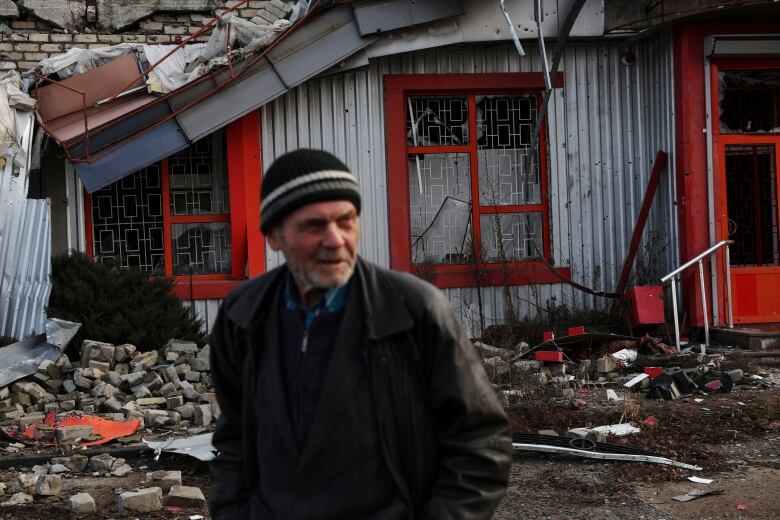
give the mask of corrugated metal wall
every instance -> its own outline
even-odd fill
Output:
[[[552,247],[555,265],[571,265],[573,280],[598,290],[614,290],[620,272],[657,150],[668,151],[671,160],[662,178],[645,233],[645,239],[635,270],[642,282],[655,281],[678,261],[677,223],[675,210],[674,159],[673,67],[671,34],[667,33],[631,45],[637,62],[629,67],[620,63],[624,48],[616,42],[575,43],[568,46],[560,67],[565,72],[565,88],[556,91],[550,105],[548,128],[549,140]],[[389,248],[385,153],[383,76],[389,74],[526,72],[540,70],[537,50],[526,45],[527,56],[520,58],[511,44],[491,44],[442,47],[372,60],[367,68],[309,81],[263,107],[263,160],[266,168],[280,154],[299,147],[324,148],[342,158],[356,173],[364,198],[360,255],[383,266],[389,265]],[[574,309],[603,308],[610,302],[590,297],[563,284],[514,287],[512,294],[518,317],[535,316],[549,305],[567,305]],[[476,288],[445,291],[473,333],[479,320]],[[505,321],[504,291],[481,288],[486,325]],[[269,252],[269,268],[281,260]]]
[[[207,333],[211,331],[217,316],[222,300],[220,299],[212,299],[208,300],[183,300],[183,304],[191,310],[194,306],[195,314],[199,319],[203,320],[204,330]]]
[[[0,243],[0,323],[0,335],[22,339],[45,331],[46,316],[45,311],[51,289],[50,275],[51,239],[49,201],[21,199],[12,201],[0,197]]]

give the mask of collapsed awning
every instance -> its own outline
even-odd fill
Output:
[[[215,70],[167,94],[149,95],[136,52],[125,54],[89,71],[38,88],[35,93],[40,103],[39,119],[46,132],[62,145],[87,191],[92,192],[180,150],[202,137],[217,130],[340,62],[371,43],[374,38],[361,36],[352,9],[344,5],[303,18],[263,51]]]

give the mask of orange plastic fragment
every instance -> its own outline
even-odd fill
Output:
[[[89,442],[84,442],[80,444],[83,446],[90,446],[103,444],[114,439],[134,434],[139,428],[141,424],[141,420],[137,419],[126,421],[115,421],[91,415],[78,415],[74,414],[63,416],[59,420],[55,420],[55,414],[48,413],[42,422],[47,425],[59,428],[68,426],[87,425],[91,426],[94,435],[100,435],[99,439]],[[32,440],[36,424],[31,424],[26,427],[7,433],[18,439],[24,437]]]

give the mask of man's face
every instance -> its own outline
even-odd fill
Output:
[[[357,253],[357,244],[360,232],[357,211],[353,203],[348,201],[325,201],[306,205],[289,214],[272,230],[267,238],[272,249],[283,253],[300,291],[303,303],[306,305],[308,292],[317,296],[326,290],[344,285],[349,279],[354,269]]]

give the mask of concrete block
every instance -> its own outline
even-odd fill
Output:
[[[62,487],[62,483],[61,476],[57,474],[52,475],[40,475],[36,483],[35,491],[35,495],[44,496],[55,496],[60,494]]]
[[[156,486],[160,488],[165,492],[168,492],[174,486],[182,486],[182,475],[180,470],[159,470],[146,474],[145,484],[151,486]]]
[[[118,505],[119,514],[124,514],[127,512],[136,512],[140,513],[157,511],[162,508],[162,490],[158,487],[144,488],[137,491],[127,492],[120,494]]]
[[[138,367],[142,367],[147,370],[157,363],[158,359],[158,353],[155,351],[149,351],[147,352],[137,353],[130,362],[131,369]]]
[[[68,503],[68,508],[70,512],[77,514],[96,513],[96,505],[92,496],[87,493],[79,493],[70,497]]]
[[[67,426],[56,428],[56,437],[59,443],[68,443],[76,441],[76,440],[90,436],[93,432],[92,426],[86,425],[78,425],[74,426]]]
[[[191,361],[191,368],[193,371],[202,372],[210,370],[210,363],[208,358],[195,357]]]
[[[195,406],[195,424],[198,426],[205,426],[210,424],[212,420],[212,413],[211,406],[207,404],[202,405]]]
[[[164,503],[169,506],[176,506],[184,508],[198,508],[206,505],[206,500],[200,488],[188,486],[174,485],[171,489]]]

